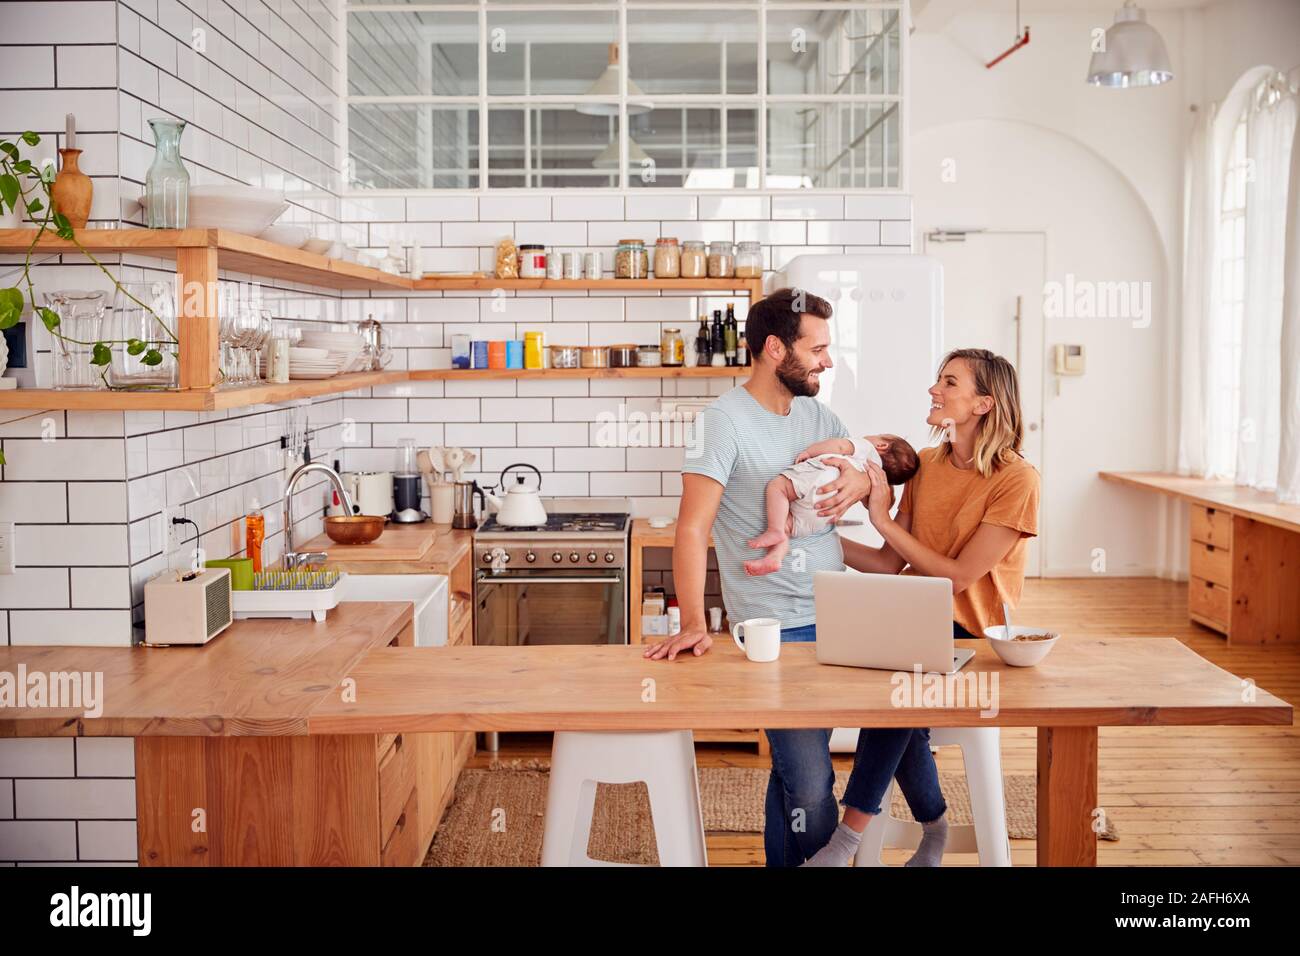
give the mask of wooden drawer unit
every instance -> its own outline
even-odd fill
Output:
[[[1229,512],[1196,504],[1190,505],[1190,524],[1192,541],[1214,546],[1227,550],[1231,550],[1232,538],[1232,514]]]
[[[1190,616],[1196,621],[1226,633],[1231,617],[1231,591],[1227,588],[1209,581],[1195,577],[1190,578],[1188,595]]]
[[[1232,587],[1232,555],[1226,548],[1214,545],[1206,544],[1194,539],[1190,544],[1189,564],[1191,577],[1208,581],[1228,589]]]
[[[392,829],[402,812],[411,790],[415,785],[416,774],[413,747],[404,734],[398,734],[387,751],[381,756],[378,769],[379,802],[380,808],[379,822],[381,835],[386,836]]]
[[[399,808],[399,812],[383,844],[380,856],[381,866],[406,867],[418,865],[421,861],[417,858],[420,852],[421,844],[418,829],[418,788],[412,787],[405,801]]]

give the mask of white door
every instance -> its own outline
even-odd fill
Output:
[[[943,264],[944,300],[943,335],[944,353],[957,348],[986,348],[1009,359],[1017,368],[1025,430],[1024,455],[1043,474],[1043,418],[1045,353],[1042,302],[1046,265],[1046,236],[1040,232],[969,232],[959,241],[950,234],[925,233],[923,252]],[[1041,576],[1041,543],[1046,531],[1040,504],[1039,537],[1030,541],[1026,562],[1026,576]]]

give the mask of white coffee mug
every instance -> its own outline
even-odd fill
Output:
[[[779,658],[781,643],[781,625],[779,620],[770,618],[756,618],[737,623],[732,628],[733,639],[739,648],[743,650],[751,662],[772,662]]]

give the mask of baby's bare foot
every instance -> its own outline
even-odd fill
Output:
[[[783,531],[779,529],[770,528],[755,538],[747,542],[747,546],[752,549],[769,548],[789,540],[787,534]]]
[[[770,549],[763,558],[744,562],[744,567],[748,575],[759,576],[776,572],[780,570],[783,559],[789,549],[789,540],[783,536],[781,541]]]

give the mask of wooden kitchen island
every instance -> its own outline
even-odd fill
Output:
[[[895,706],[891,673],[816,664],[812,645],[786,645],[775,664],[751,664],[732,644],[720,642],[704,657],[685,656],[672,663],[647,661],[640,646],[403,647],[412,617],[409,604],[342,604],[324,625],[281,621],[242,622],[207,648],[0,647],[0,671],[103,671],[106,686],[102,716],[35,708],[0,710],[0,736],[136,736],[141,864],[409,864],[418,858],[444,804],[423,802],[420,769],[410,765],[411,735],[498,731],[726,729],[737,726],[1032,726],[1038,728],[1038,863],[1045,865],[1095,865],[1098,726],[1291,725],[1292,706],[1211,664],[1175,639],[1065,638],[1037,668],[1009,668],[981,641],[962,678],[997,682],[996,713],[984,717],[975,695],[940,706]],[[206,812],[206,830],[192,830],[198,809]],[[655,680],[653,702],[645,700],[646,678]]]

